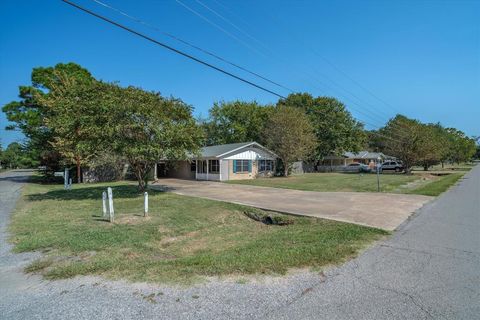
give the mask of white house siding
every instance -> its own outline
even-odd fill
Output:
[[[220,181],[220,174],[206,173],[197,173],[196,175],[196,179],[199,180],[205,180]]]
[[[274,156],[268,152],[261,149],[257,148],[248,147],[248,148],[240,150],[239,151],[238,153],[228,154],[224,157],[221,159],[234,160],[258,160],[262,159],[271,160],[275,160]]]

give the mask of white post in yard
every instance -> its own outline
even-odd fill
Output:
[[[107,189],[109,204],[109,218],[110,222],[114,222],[114,215],[113,198],[112,190],[109,186]]]
[[[148,192],[145,192],[144,195],[144,217],[147,217],[148,215]]]
[[[103,216],[101,217],[105,218],[107,215],[107,192],[104,191],[102,194]]]
[[[68,180],[69,182],[68,177],[69,179],[68,174],[69,173],[67,168],[65,168],[64,171],[64,189],[68,189]]]

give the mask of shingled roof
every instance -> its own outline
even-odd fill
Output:
[[[263,146],[256,142],[244,142],[242,143],[236,143],[217,145],[203,147],[200,152],[200,158],[213,158],[222,156],[249,146],[254,146],[265,150],[270,153],[275,154]]]

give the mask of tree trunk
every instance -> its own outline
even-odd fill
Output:
[[[288,166],[287,162],[282,160],[282,161],[284,165],[284,176],[287,177],[288,175]]]
[[[141,167],[141,165],[140,165],[135,169],[135,173],[138,183],[138,188],[139,192],[143,192],[145,189],[145,183],[143,171]]]
[[[76,161],[77,181],[79,183],[83,182],[81,180],[81,171],[80,158],[78,157],[76,157]]]
[[[441,163],[442,169],[444,169],[444,162],[442,160]]]
[[[428,165],[426,164],[425,163],[423,167],[424,171],[428,171]]]

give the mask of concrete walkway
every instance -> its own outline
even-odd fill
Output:
[[[328,219],[375,227],[391,231],[395,229],[417,210],[433,198],[427,196],[381,193],[327,192],[301,191],[297,190],[230,184],[208,181],[199,181],[172,179],[161,179],[151,186],[155,188],[169,191],[179,194],[241,204],[269,210]]]

